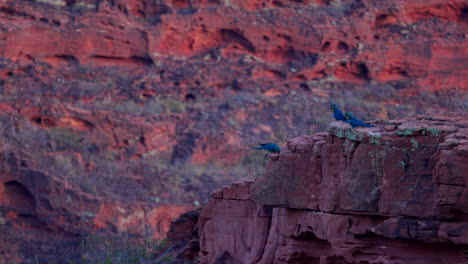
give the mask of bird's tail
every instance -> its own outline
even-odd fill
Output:
[[[365,124],[362,126],[367,127],[375,127],[375,125]]]
[[[263,147],[255,147],[257,148],[253,148],[251,149],[255,149],[259,150],[264,149]]]

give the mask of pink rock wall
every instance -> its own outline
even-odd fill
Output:
[[[375,128],[360,128],[352,129],[345,123],[337,122],[331,123],[329,132],[290,140],[283,148],[279,157],[272,155],[265,176],[255,181],[238,183],[215,192],[210,201],[203,209],[200,218],[200,249],[201,263],[443,263],[466,263],[468,259],[468,166],[468,116],[437,116],[410,118],[377,123]]]

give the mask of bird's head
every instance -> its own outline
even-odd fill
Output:
[[[335,104],[331,104],[330,106],[332,110],[333,109],[334,110],[338,108],[339,107]]]
[[[274,150],[274,152],[279,153],[280,153],[280,147],[277,145],[275,145]]]
[[[347,112],[346,111],[345,116],[347,119],[351,119],[355,118],[352,114],[351,112]]]

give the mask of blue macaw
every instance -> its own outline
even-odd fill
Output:
[[[353,116],[351,112],[346,112],[345,115],[348,120],[347,121],[348,123],[352,125],[353,128],[358,127],[376,127],[373,125],[371,125],[364,122],[360,120]]]
[[[257,149],[261,150],[262,149],[266,150],[270,152],[276,153],[280,153],[280,148],[277,144],[271,143],[258,143],[262,146],[261,147],[253,148],[251,149]]]
[[[331,104],[331,108],[333,111],[333,115],[336,120],[339,121],[347,122],[346,118],[345,117],[342,112],[336,104]]]

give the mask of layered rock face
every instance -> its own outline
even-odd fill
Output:
[[[240,182],[215,192],[210,201],[203,209],[200,218],[200,249],[201,263],[464,263],[468,260],[468,142],[468,115],[456,117],[440,116],[412,118],[382,122],[374,128],[350,128],[348,124],[337,122],[331,123],[329,133],[322,133],[290,140],[279,155],[272,155],[265,176],[252,182]]]
[[[48,65],[54,67],[73,66],[77,64],[84,66],[138,66],[142,71],[155,65],[170,66],[165,59],[176,58],[180,60],[227,59],[240,66],[247,64],[254,66],[248,75],[254,79],[268,79],[276,81],[297,80],[304,82],[332,77],[342,81],[362,84],[372,80],[383,83],[401,81],[400,88],[408,88],[413,92],[426,86],[428,90],[444,90],[450,88],[468,88],[461,75],[466,74],[465,64],[467,60],[465,47],[468,7],[464,0],[443,1],[439,0],[423,1],[406,1],[398,0],[374,2],[365,0],[318,1],[212,1],[172,0],[152,2],[143,0],[127,1],[45,1],[8,1],[1,2],[2,23],[0,53],[3,57],[23,65]],[[193,85],[191,78],[179,78],[180,85]],[[230,80],[236,80],[242,73],[230,72],[235,75]]]
[[[1,0],[0,6],[0,218],[0,263],[45,263],[60,262],[65,253],[73,251],[87,233],[100,232],[108,234],[125,233],[155,239],[161,239],[175,215],[206,200],[209,192],[246,174],[238,169],[250,145],[278,136],[289,138],[318,131],[331,121],[331,116],[324,115],[332,101],[364,117],[397,118],[433,108],[440,110],[466,110],[467,72],[466,31],[468,7],[465,0],[372,1],[368,0],[158,0],[37,0],[33,1]],[[295,197],[281,198],[292,207],[316,208],[324,200],[328,211],[339,205],[346,210],[401,210],[378,205],[378,192],[366,204],[350,194],[342,193],[349,201],[337,202],[335,195],[313,197],[304,195],[311,184],[303,184]],[[334,164],[326,165],[317,157],[315,167],[306,169],[315,176],[319,169],[333,168]],[[376,182],[362,187],[368,191],[374,190]],[[441,153],[440,159],[452,160],[450,155]],[[327,186],[333,190],[335,184],[330,181]],[[449,173],[453,168],[440,167]],[[337,179],[344,176],[335,171]]]

